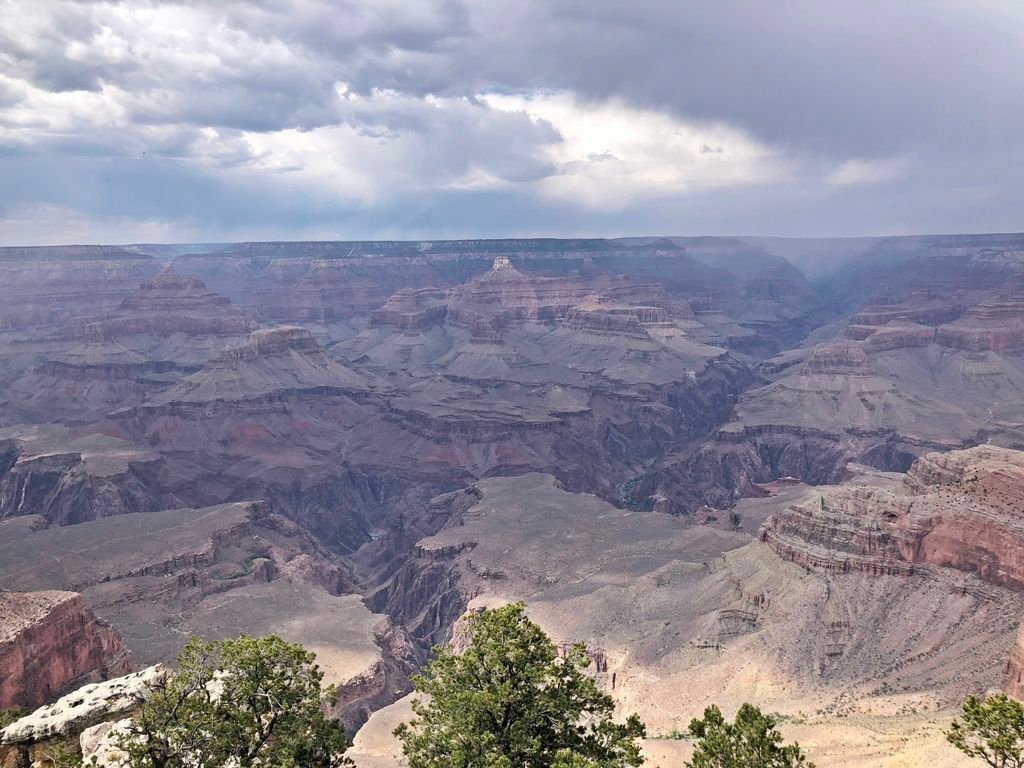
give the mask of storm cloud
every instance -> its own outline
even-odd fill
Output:
[[[1024,151],[1024,5],[1015,0],[856,2],[806,0],[624,3],[601,0],[352,0],[156,1],[0,0],[0,243],[36,242],[556,235],[707,234],[842,235],[1020,230]]]

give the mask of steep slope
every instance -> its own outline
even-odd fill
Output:
[[[772,517],[762,530],[761,538],[780,556],[808,565],[842,572],[895,573],[911,574],[934,567],[954,568],[972,573],[985,581],[1018,589],[1024,588],[1024,453],[986,445],[965,450],[930,454],[917,460],[906,475],[880,486],[854,485],[827,490]]]

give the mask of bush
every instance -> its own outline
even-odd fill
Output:
[[[26,707],[13,707],[0,710],[0,730],[25,716],[32,711]]]

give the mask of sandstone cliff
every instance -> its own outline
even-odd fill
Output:
[[[36,707],[51,700],[57,695],[92,679],[101,679],[124,672],[128,665],[128,652],[119,634],[85,607],[80,595],[70,592],[16,592],[0,591],[0,709],[12,707]]]

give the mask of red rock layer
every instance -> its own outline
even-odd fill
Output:
[[[1013,697],[1024,700],[1024,625],[1022,625],[1015,645],[1008,660],[1005,672],[1004,689]]]
[[[972,308],[956,322],[940,327],[937,334],[937,341],[945,346],[972,351],[1018,351],[1024,349],[1024,296],[1015,295],[1010,297],[985,301]]]
[[[786,559],[842,572],[911,573],[920,567],[950,567],[972,573],[987,581],[1024,590],[1024,452],[982,445],[968,450],[929,454],[917,460],[902,481],[889,488],[857,485],[834,488],[772,516],[762,528],[761,539]]]
[[[78,594],[70,592],[0,592],[0,709],[17,706],[38,707],[64,691],[89,679],[104,678],[127,671],[127,651],[119,634],[89,611]]]
[[[855,571],[875,575],[908,575],[934,567],[952,568],[971,573],[985,581],[1015,589],[1024,589],[1024,452],[981,445],[967,450],[929,454],[917,460],[901,482],[895,481],[888,487],[857,485],[833,488],[770,517],[762,527],[760,537],[781,557],[807,566],[839,572]],[[1024,699],[1024,625],[1006,664],[1004,686],[1012,696]]]

